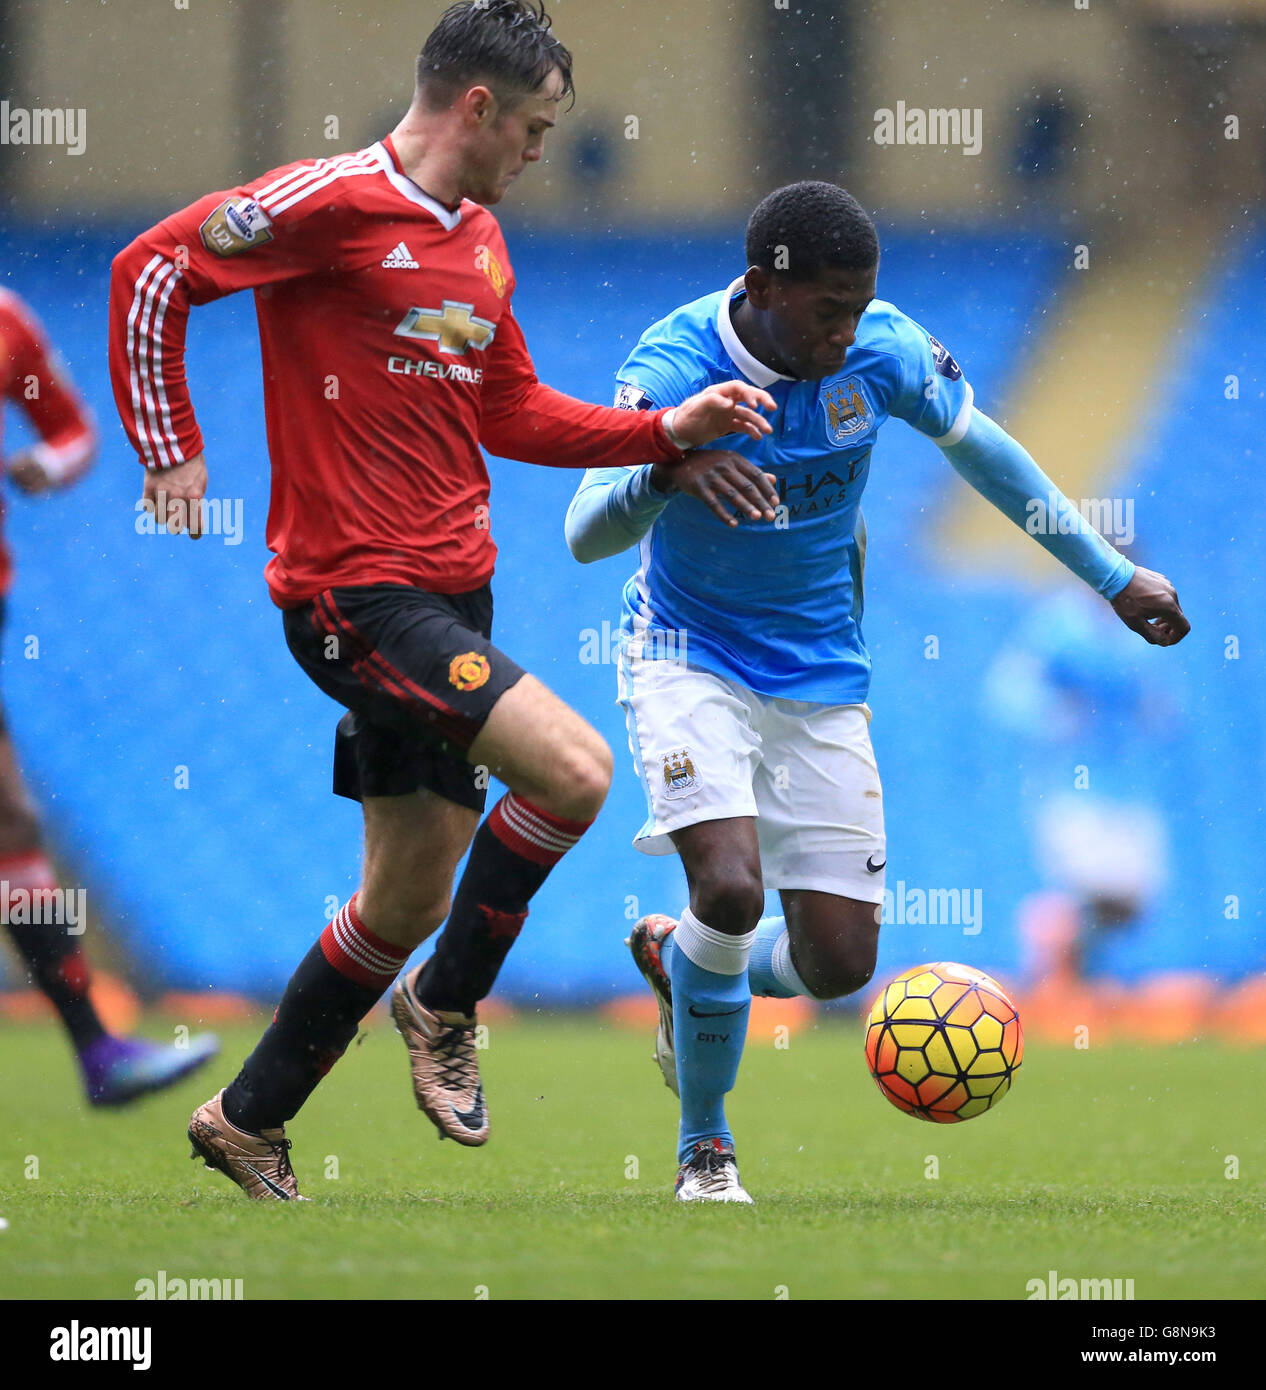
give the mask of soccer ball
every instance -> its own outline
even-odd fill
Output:
[[[1005,1096],[1022,1061],[1023,1039],[1018,1011],[1002,988],[989,976],[961,964],[940,962],[916,967],[895,978],[876,999],[869,1015],[866,1043],[867,1063],[880,1090],[897,1108],[930,1122],[951,1123],[974,1118],[997,1104]]]

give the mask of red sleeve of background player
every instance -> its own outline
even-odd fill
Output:
[[[161,469],[184,462],[204,451],[187,385],[184,356],[188,309],[242,289],[302,276],[333,265],[330,218],[338,209],[337,181],[358,155],[285,166],[241,188],[209,194],[140,235],[113,261],[109,313],[109,352],[112,386],[122,423],[143,464]]]
[[[5,295],[0,301],[0,360],[7,358],[3,394],[25,413],[39,436],[39,442],[28,451],[54,486],[68,486],[87,470],[96,451],[97,435],[94,419],[50,349],[42,329],[32,313],[13,296]]]
[[[537,464],[570,468],[632,465],[681,459],[683,452],[670,443],[661,422],[667,411],[632,412],[585,403],[538,382],[522,331],[509,309],[498,324],[496,336],[488,351],[482,394],[481,443],[493,454]]]

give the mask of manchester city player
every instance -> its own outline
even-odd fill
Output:
[[[731,437],[674,472],[659,464],[587,471],[567,514],[566,534],[573,556],[586,563],[639,545],[639,567],[625,587],[620,687],[635,764],[647,792],[650,813],[634,842],[645,854],[679,853],[687,877],[690,903],[677,922],[657,914],[639,921],[628,943],[660,1006],[656,1059],[681,1103],[677,1199],[751,1202],[740,1182],[723,1100],[735,1083],[752,995],[840,998],[865,986],[874,969],[886,854],[881,786],[868,734],[870,660],[861,631],[865,532],[859,507],[879,429],[892,416],[930,437],[965,480],[1021,526],[1028,501],[1057,491],[1023,447],[973,404],[972,390],[949,351],[896,307],[875,298],[879,248],[873,223],[852,196],[832,184],[807,181],[779,189],[760,202],[747,226],[747,273],[727,288],[685,305],[648,329],[620,371],[618,405],[641,411],[675,405],[708,384],[738,377],[768,391],[777,403],[772,434],[757,441]],[[1050,525],[1037,539],[1149,642],[1171,646],[1190,630],[1171,583],[1120,555],[1060,498],[1075,526]],[[765,888],[779,890],[784,915],[762,919]],[[781,505],[769,515],[762,473],[776,484]],[[728,523],[713,513],[717,495],[734,506]]]

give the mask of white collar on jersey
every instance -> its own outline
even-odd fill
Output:
[[[390,153],[383,142],[379,140],[371,149],[389,180],[399,193],[411,202],[431,212],[447,231],[452,231],[462,220],[461,207],[454,212],[426,193],[398,170]]]
[[[731,321],[730,314],[731,301],[738,290],[744,287],[746,277],[739,277],[729,287],[723,296],[718,312],[717,326],[722,345],[740,371],[757,387],[766,388],[777,381],[793,381],[797,379],[780,374],[754,357],[741,343]]]

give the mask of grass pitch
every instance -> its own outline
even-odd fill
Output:
[[[899,1113],[881,1098],[865,1070],[858,1022],[832,1019],[793,1037],[787,1050],[750,1046],[730,1109],[743,1177],[756,1208],[673,1206],[675,1106],[649,1057],[652,1039],[585,1017],[540,1017],[494,1025],[482,1061],[492,1110],[492,1141],[480,1151],[440,1142],[412,1102],[403,1047],[387,1021],[378,1021],[327,1078],[290,1130],[296,1173],[311,1205],[252,1205],[223,1177],[189,1161],[184,1129],[191,1109],[231,1077],[258,1030],[224,1029],[225,1052],[204,1076],[123,1112],[93,1113],[82,1103],[65,1042],[51,1025],[0,1029],[4,1074],[0,1130],[0,1297],[131,1299],[145,1277],[242,1279],[245,1298],[1024,1298],[1030,1278],[1134,1278],[1136,1298],[1262,1298],[1266,1293],[1264,1055],[1201,1043],[1172,1048],[1030,1048],[1013,1091],[995,1112],[958,1126],[930,1126]]]

